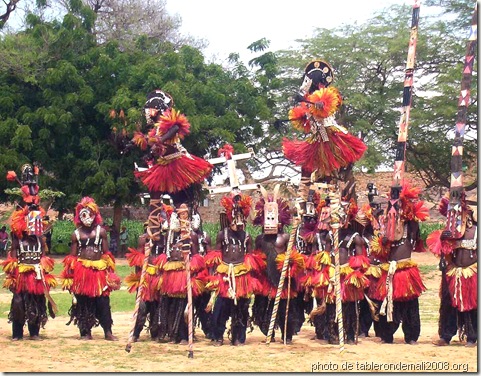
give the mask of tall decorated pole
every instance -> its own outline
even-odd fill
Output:
[[[387,211],[387,226],[385,236],[391,241],[395,240],[396,224],[399,223],[400,211],[400,205],[399,200],[404,182],[404,177],[406,156],[405,155],[410,116],[412,97],[413,79],[419,19],[420,4],[420,0],[415,0],[412,10],[412,17],[408,53],[405,72],[402,107],[402,112],[398,129],[398,136],[394,166],[394,171]]]
[[[464,224],[462,214],[462,197],[464,193],[463,175],[462,168],[463,144],[467,114],[470,98],[470,92],[473,68],[477,44],[477,4],[476,2],[469,33],[460,92],[458,103],[458,109],[455,127],[455,136],[452,147],[451,170],[451,179],[447,217],[447,224],[446,229],[450,231],[453,238],[457,239],[462,237],[464,232]]]

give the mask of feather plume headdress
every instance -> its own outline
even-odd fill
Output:
[[[155,124],[158,128],[158,134],[164,134],[172,127],[176,125],[180,128],[177,132],[180,139],[182,139],[190,133],[190,124],[186,116],[173,108],[165,111],[163,113],[160,117],[160,122]]]
[[[236,209],[241,211],[244,217],[244,218],[248,218],[252,205],[252,198],[247,195],[242,193],[238,194],[231,193],[226,195],[221,199],[220,204],[224,207],[229,223],[234,219],[234,213]]]
[[[333,87],[329,87],[325,88],[321,88],[315,91],[307,97],[309,101],[315,104],[310,106],[309,110],[312,115],[317,118],[326,118],[333,115],[338,109],[342,102],[341,96],[337,88]]]
[[[421,192],[421,188],[417,187],[413,187],[409,182],[404,184],[403,188],[400,194],[400,200],[402,208],[402,216],[404,220],[409,221],[413,220],[419,222],[426,221],[429,217],[429,210],[425,204],[424,200],[420,200],[419,195]]]

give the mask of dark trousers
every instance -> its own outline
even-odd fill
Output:
[[[359,334],[364,334],[367,338],[369,335],[369,331],[373,323],[373,321],[370,310],[369,305],[366,299],[363,299],[359,301],[359,317],[360,315],[359,322]]]
[[[379,322],[381,329],[381,339],[386,343],[392,343],[394,334],[401,325],[404,336],[405,343],[409,343],[412,341],[417,341],[419,337],[421,327],[419,309],[419,300],[417,298],[404,302],[393,302],[393,322],[387,322],[387,317],[382,315],[379,318]]]
[[[218,297],[214,305],[212,317],[212,329],[213,339],[219,341],[223,339],[223,336],[226,329],[226,323],[230,316],[231,318],[231,342],[234,343],[237,341],[241,343],[245,343],[248,317],[248,311],[250,300],[246,298],[241,298],[237,299],[237,306],[232,299],[228,298]]]
[[[12,323],[12,338],[16,338],[20,339],[23,338],[23,328],[26,322],[27,324],[28,330],[31,337],[39,335],[40,327],[43,327],[47,321],[46,299],[44,295],[38,295],[26,293],[19,293],[21,294],[14,293],[12,298],[11,307],[9,315],[9,319]]]
[[[160,338],[163,338],[167,334],[170,341],[174,343],[178,343],[183,340],[188,340],[188,325],[185,319],[184,314],[187,304],[187,298],[172,297],[166,296],[161,296],[160,321],[160,330],[159,328]]]
[[[313,322],[314,328],[315,326],[316,339],[327,340],[329,339],[328,328],[328,324],[327,303],[326,305],[326,309],[322,314],[318,314],[314,316]],[[317,303],[319,307],[322,303],[321,298],[317,298]]]
[[[279,302],[278,312],[279,324],[281,331],[282,341],[284,338],[289,341],[292,340],[293,335],[296,327],[299,327],[299,315],[298,308],[294,299],[289,299],[289,309],[287,319],[287,328],[285,328],[286,311],[287,303],[287,299],[281,299]],[[274,302],[274,300],[271,301]]]
[[[291,340],[300,319],[299,316],[300,314],[297,300],[294,298],[289,300],[289,310],[287,313],[287,331],[285,326],[287,299],[280,299],[277,312],[277,316],[275,320],[274,328],[279,327],[281,330],[282,341],[284,338],[284,333],[286,333],[286,340]],[[262,333],[267,336],[270,325],[275,299],[262,296],[256,296],[254,302],[253,309],[254,323],[259,326]],[[271,338],[275,338],[275,330],[273,330]]]
[[[72,306],[70,312],[70,316],[74,318],[74,323],[78,325],[80,334],[82,336],[91,335],[91,329],[95,326],[100,325],[104,331],[104,334],[111,333],[113,321],[112,319],[109,296],[102,296],[93,298],[83,295],[76,295],[77,304]]]
[[[343,302],[342,307],[344,334],[346,340],[351,342],[355,340],[357,328],[356,302]],[[332,304],[326,304],[326,314],[328,322],[327,325],[328,342],[331,344],[336,344],[339,340],[339,329],[338,324],[336,320],[336,304],[334,303]]]
[[[363,334],[367,337],[372,326],[376,337],[381,337],[380,330],[379,322],[373,319],[369,305],[366,299],[362,299],[359,304],[360,313],[359,326],[359,335]],[[370,299],[374,302],[377,306],[376,312],[379,317],[379,310],[383,301],[374,300]]]
[[[210,299],[210,293],[204,293],[194,299],[195,316],[197,317],[200,322],[201,328],[206,338],[211,339],[213,338],[212,333],[212,312],[206,312],[205,310],[207,306]]]
[[[472,310],[464,312],[460,312],[453,307],[453,314],[449,316],[445,316],[443,323],[440,323],[440,338],[444,339],[448,344],[455,335],[460,329],[461,337],[463,340],[464,338],[470,343],[477,343],[477,309]]]
[[[143,331],[146,321],[150,322],[148,327],[152,339],[156,339],[159,334],[159,306],[158,301],[141,301],[134,330],[133,336],[139,339],[142,329]]]

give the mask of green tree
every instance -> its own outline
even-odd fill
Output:
[[[32,13],[28,15],[25,30],[5,36],[1,41],[0,55],[2,68],[1,73],[2,105],[0,111],[0,173],[13,169],[26,162],[37,161],[41,165],[40,187],[65,192],[65,197],[58,199],[55,206],[62,211],[72,209],[80,198],[87,195],[94,197],[100,205],[114,205],[114,226],[120,226],[122,205],[138,203],[137,194],[146,189],[133,179],[134,161],[142,165],[142,153],[135,149],[125,152],[125,146],[134,131],[145,127],[141,110],[147,93],[156,88],[162,88],[173,96],[176,108],[187,115],[191,125],[191,133],[184,143],[187,149],[195,155],[216,154],[219,147],[229,141],[240,151],[262,135],[261,122],[270,116],[263,91],[253,83],[247,73],[232,72],[214,64],[205,64],[203,54],[194,47],[185,45],[177,49],[174,44],[144,35],[137,38],[133,47],[125,51],[115,39],[99,44],[93,31],[96,15],[91,8],[77,1],[71,1],[68,13],[60,20],[46,21]],[[5,182],[0,181],[0,188],[4,197]],[[26,59],[18,58],[25,53]]]
[[[300,49],[277,52],[282,75],[286,77],[299,77],[295,80],[286,80],[285,92],[292,92],[297,90],[304,65],[314,58],[323,58],[333,66],[335,74],[334,85],[338,87],[345,100],[339,115],[339,123],[347,127],[352,133],[361,135],[369,147],[364,157],[358,164],[371,172],[380,165],[391,166],[394,159],[394,147],[396,142],[402,96],[403,83],[410,29],[411,7],[395,5],[385,9],[364,24],[345,25],[334,29],[318,29],[314,38],[299,41]],[[407,151],[408,168],[418,172],[426,181],[428,185],[449,185],[450,139],[446,137],[454,127],[466,41],[466,31],[471,19],[472,3],[468,1],[442,3],[440,15],[422,16],[431,13],[437,2],[421,7],[414,81],[414,91]],[[477,125],[476,80],[474,76],[468,124],[472,137],[465,139],[467,165],[475,160]],[[457,16],[449,21],[444,15],[449,12]]]

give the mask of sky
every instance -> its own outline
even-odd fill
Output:
[[[166,10],[171,16],[176,14],[182,18],[180,33],[207,40],[209,45],[204,51],[204,55],[209,62],[214,61],[221,64],[226,62],[228,55],[233,52],[239,53],[242,60],[246,63],[255,56],[246,47],[252,43],[262,38],[270,40],[270,50],[274,51],[294,47],[296,39],[303,39],[312,37],[316,28],[333,28],[348,24],[361,24],[374,16],[377,12],[394,4],[412,6],[415,0],[320,0],[314,1],[305,6],[306,2],[288,1],[258,0],[246,0],[235,2],[228,0],[166,0]],[[225,175],[214,176],[214,184],[220,184]],[[241,184],[244,179],[239,169]]]
[[[294,47],[296,39],[311,38],[316,28],[332,28],[355,23],[361,24],[371,17],[378,11],[395,4],[412,6],[415,0],[319,0],[308,3],[293,1],[255,0],[232,1],[228,0],[166,0],[166,9],[170,15],[179,15],[182,20],[181,33],[204,39],[210,43],[204,54],[209,62],[211,57],[217,62],[223,62],[231,52],[238,52],[244,61],[255,57],[246,47],[252,43],[264,37],[271,41],[270,50],[274,51]]]

